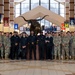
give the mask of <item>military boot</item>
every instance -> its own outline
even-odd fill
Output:
[[[69,60],[69,58],[70,57],[66,56],[66,59]]]
[[[73,61],[75,59],[73,55],[72,58]]]
[[[58,56],[58,60],[62,59],[60,58],[62,57]]]
[[[72,56],[69,57],[71,61],[72,57]]]
[[[65,56],[64,57],[63,55],[62,60],[65,60]]]
[[[56,54],[54,60],[58,59],[57,58]]]

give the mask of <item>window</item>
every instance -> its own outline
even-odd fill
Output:
[[[60,12],[60,16],[64,17],[65,15],[61,13]]]
[[[29,0],[26,0],[22,2],[21,5],[21,14],[25,13],[25,12],[29,11]]]
[[[31,9],[35,8],[35,7],[39,6],[39,0],[31,0]]]
[[[22,14],[29,11],[29,4],[22,3],[21,8],[21,14]]]
[[[25,1],[21,2],[21,5],[20,4],[18,4],[15,6],[15,16],[19,16],[20,14],[24,14],[25,12],[28,12],[31,9],[31,10],[37,7],[37,6],[39,6],[39,3],[41,3],[40,5],[46,8],[46,9],[50,9],[53,12],[62,16],[62,17],[64,17],[64,5],[55,1],[55,0],[31,0],[31,4],[30,4],[30,0],[25,0]],[[50,1],[50,5],[49,5],[49,1]],[[22,9],[20,10],[20,8]],[[49,6],[51,6],[49,7]],[[21,7],[20,7],[21,6]]]
[[[49,9],[49,0],[41,0],[41,6],[45,7],[45,8]]]
[[[15,17],[18,17],[20,14],[20,4],[17,4],[15,7],[15,15],[16,13]]]
[[[24,3],[29,4],[29,0],[26,0],[21,3]]]
[[[65,13],[64,6],[63,4],[60,4],[60,14],[63,18]]]
[[[35,8],[40,5],[38,4],[40,3],[34,3],[32,4],[31,5],[31,9]]]
[[[50,3],[59,3],[54,0],[50,0]]]
[[[57,4],[59,3],[54,0],[50,0],[50,4],[51,2],[50,6],[50,10],[57,14],[58,14],[58,10],[59,10],[58,6],[60,5]]]
[[[16,17],[20,16],[19,12],[18,14],[17,12],[15,16]]]
[[[31,4],[39,3],[39,0],[31,0]]]

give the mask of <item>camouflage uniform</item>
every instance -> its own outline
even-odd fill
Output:
[[[62,55],[64,60],[65,58],[65,52],[68,60],[69,57],[69,40],[70,40],[68,36],[63,36],[62,39]]]
[[[5,53],[5,59],[7,59],[10,53],[10,41],[9,37],[4,36],[4,41]]]
[[[61,38],[60,36],[54,36],[53,39],[54,46],[54,50],[55,60],[57,56],[58,56],[60,60],[60,50]]]
[[[0,36],[0,46],[1,58],[3,58],[3,38],[1,34]]]
[[[75,36],[72,36],[71,43],[71,54],[73,59],[75,59]]]
[[[71,44],[71,37],[72,39],[71,35],[67,36],[69,37],[69,56],[71,60],[72,52],[71,47],[72,49]]]

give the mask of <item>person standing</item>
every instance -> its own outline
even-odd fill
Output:
[[[60,52],[60,50],[61,38],[57,32],[56,32],[53,38],[54,48],[54,52],[55,60],[56,60],[58,56],[59,61],[61,57]]]
[[[20,39],[16,31],[14,31],[14,34],[11,38],[11,59],[19,59],[18,55],[19,51],[19,45]]]
[[[12,32],[9,33],[10,43],[11,43]],[[11,50],[12,50],[10,45],[10,52],[9,57],[11,60],[11,54],[12,56]]]
[[[69,56],[70,60],[72,58],[71,51],[72,53],[71,47],[72,49],[71,44],[72,40],[71,31],[70,33],[68,30],[67,35],[69,38]]]
[[[46,46],[47,51],[46,49],[46,59],[48,59],[52,60],[53,58],[52,54],[53,50],[52,52],[53,48],[53,38],[50,32],[48,34],[47,32],[48,36],[45,40]]]
[[[62,54],[64,60],[66,58],[69,59],[69,40],[70,40],[66,33],[67,32],[63,32],[61,40],[62,48]],[[65,55],[66,53],[66,57]]]
[[[1,31],[0,32],[0,57],[2,60],[4,55],[3,50],[3,38],[4,38]]]
[[[29,57],[31,61],[32,57],[32,51],[34,55],[34,60],[36,60],[36,39],[37,39],[34,33],[34,31],[32,31],[31,30],[30,35],[28,38],[29,50]]]
[[[75,58],[75,32],[72,32],[71,43],[71,54],[73,61]]]
[[[5,53],[5,59],[8,59],[9,57],[11,44],[10,42],[9,33],[6,33],[5,37],[4,35],[4,46],[5,50],[4,55]]]
[[[27,39],[25,31],[24,33],[23,31],[22,36],[20,40],[21,50],[22,50],[21,53],[21,57],[22,59],[26,59],[26,57],[27,45],[28,40]]]
[[[45,35],[44,37],[43,32],[41,32],[39,36],[37,38],[38,45],[39,51],[39,58],[40,60],[44,60],[44,56],[45,48]]]

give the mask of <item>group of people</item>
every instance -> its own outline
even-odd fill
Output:
[[[39,35],[35,35],[33,30],[32,32],[31,30],[30,35],[27,35],[26,32],[24,32],[20,34],[18,34],[15,30],[14,33],[6,33],[0,32],[0,58],[3,59],[13,59],[11,60],[18,59],[16,60],[21,59],[27,59],[28,52],[29,54],[29,60],[32,60],[32,54],[34,58],[35,61],[37,59],[36,56],[37,51],[36,51],[38,48],[39,60],[47,60],[45,59],[49,60],[47,59],[54,60],[52,59],[58,60],[56,59],[60,60],[63,59],[63,60],[67,59],[67,60],[71,59],[75,60],[75,32],[68,32],[70,31],[66,32],[48,32],[44,34],[46,35],[43,35],[43,32],[40,32]],[[32,53],[33,51],[33,55]]]

